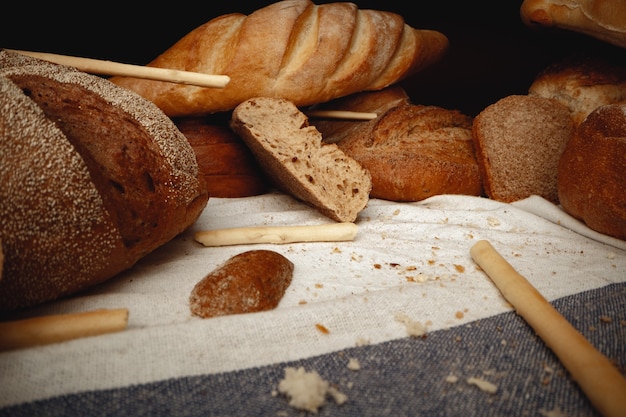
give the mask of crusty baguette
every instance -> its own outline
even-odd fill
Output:
[[[70,68],[0,50],[0,211],[0,234],[5,258],[0,286],[0,312],[29,306],[72,294],[103,281],[130,267],[142,257],[173,238],[194,223],[208,202],[206,186],[200,175],[194,152],[185,138],[168,117],[149,101],[102,78]]]
[[[565,211],[584,222],[594,230],[626,241],[626,104],[614,104],[599,107],[590,114],[578,128],[567,145],[559,162],[558,169],[557,184],[560,203]]]
[[[322,104],[335,109],[376,113],[378,117],[370,121],[347,121],[321,120],[312,122],[322,134],[325,142],[334,143],[347,155],[359,162],[372,175],[372,189],[370,197],[396,201],[419,201],[434,195],[449,194],[482,195],[481,177],[472,140],[472,118],[457,111],[434,106],[416,105],[410,102],[404,90],[398,84],[379,91],[359,93]]]
[[[529,94],[558,100],[569,108],[574,123],[577,127],[593,110],[603,105],[626,102],[626,68],[606,59],[583,57],[569,57],[553,63],[539,73],[529,88]]]
[[[626,8],[623,0],[524,0],[521,6],[520,13],[523,22],[529,26],[536,26],[553,27],[578,32],[626,49]]]
[[[147,65],[151,66],[230,76],[229,84],[223,89],[203,88],[185,85],[123,77],[113,77],[110,81],[137,92],[154,102],[169,116],[192,116],[232,110],[235,106],[249,98],[260,96],[286,98],[298,106],[311,105],[360,91],[381,89],[402,79],[439,60],[448,49],[448,38],[439,31],[414,29],[406,24],[401,16],[393,13],[367,9],[361,11],[354,3],[340,2],[317,5],[308,0],[285,0],[271,4],[248,15],[236,13],[220,16],[193,30]]]
[[[504,202],[511,202],[526,198],[532,195],[538,195],[554,203],[558,203],[557,182],[557,166],[562,153],[574,130],[574,126],[567,107],[554,99],[525,95],[511,95],[501,99],[486,108],[475,117],[472,129],[472,135],[486,195],[492,199]]]
[[[372,186],[370,173],[351,158],[346,155],[334,144],[323,144],[320,132],[314,127],[309,125],[307,117],[290,101],[277,98],[260,97],[247,100],[236,107],[232,114],[231,127],[244,141],[253,153],[264,171],[279,189],[316,208],[331,219],[342,222],[353,222],[368,203],[370,190]]]
[[[189,306],[193,315],[203,318],[263,311],[273,309],[277,306],[284,295],[292,280],[294,265],[289,259],[277,252],[269,250],[251,250],[232,257],[212,271],[195,285],[189,297]]]

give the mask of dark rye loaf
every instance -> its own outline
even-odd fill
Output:
[[[108,279],[136,263],[139,259],[179,234],[195,221],[208,201],[206,185],[200,177],[194,152],[182,133],[154,104],[104,79],[72,69],[5,51],[0,51],[0,234],[4,255],[3,273],[0,282],[0,311],[14,310],[72,294]]]

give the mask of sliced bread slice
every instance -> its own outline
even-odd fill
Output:
[[[574,125],[567,107],[553,99],[536,96],[522,95],[512,95],[503,98],[486,108],[475,117],[472,132],[478,162],[486,195],[492,199],[504,202],[511,202],[526,198],[532,195],[537,195],[558,204],[557,179],[558,163],[567,143],[574,131]]]
[[[278,98],[260,97],[244,101],[234,109],[230,123],[231,127],[242,139],[253,153],[261,167],[277,188],[318,209],[321,213],[334,220],[341,222],[354,222],[361,211],[366,207],[372,186],[370,173],[357,162],[349,157],[334,144],[323,144],[321,133],[313,126],[309,125],[307,116],[303,113],[290,101]]]

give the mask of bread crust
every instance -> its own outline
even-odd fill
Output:
[[[560,202],[564,210],[574,217],[584,221],[591,229],[626,241],[626,104],[602,106],[592,112],[578,128],[565,149],[558,165],[558,193]]]
[[[372,189],[370,197],[396,201],[419,201],[434,195],[451,194],[482,195],[481,177],[475,155],[471,133],[473,118],[458,111],[432,106],[414,105],[400,86],[392,86],[380,91],[359,93],[327,103],[323,105],[333,109],[376,113],[379,117],[370,121],[345,121],[323,120],[312,122],[322,134],[325,142],[334,143],[347,155],[359,162],[372,175]]]
[[[218,17],[193,30],[147,65],[151,66],[230,76],[230,82],[224,88],[214,89],[124,77],[112,77],[110,81],[136,92],[154,102],[170,117],[197,116],[231,110],[246,99],[262,96],[287,99],[300,107],[328,101],[332,99],[365,90],[378,90],[401,80],[438,61],[448,49],[448,38],[438,31],[413,29],[399,15],[388,12],[358,9],[354,3],[340,2],[317,5],[308,0],[285,0],[276,2],[247,15],[235,13]]]
[[[265,194],[269,188],[269,181],[261,170],[253,155],[242,140],[225,124],[212,121],[205,117],[189,117],[174,120],[175,124],[186,137],[196,154],[200,172],[206,182],[210,197],[227,198],[236,198]]]
[[[130,267],[142,257],[171,239],[195,221],[206,205],[208,198],[205,182],[200,178],[195,155],[185,138],[169,119],[152,103],[101,78],[69,68],[0,50],[0,105],[2,109],[0,120],[0,231],[5,257],[3,277],[0,281],[0,311],[13,310],[69,295],[105,280]]]

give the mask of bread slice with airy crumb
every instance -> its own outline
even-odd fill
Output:
[[[532,195],[537,195],[558,204],[557,179],[558,163],[567,143],[574,131],[574,124],[567,107],[554,99],[525,95],[512,95],[503,98],[486,108],[475,117],[472,129],[472,135],[486,195],[492,199],[504,202],[511,202],[526,198]]]
[[[321,213],[334,220],[341,222],[353,222],[368,203],[372,186],[371,175],[357,162],[349,157],[334,144],[323,144],[321,133],[313,126],[309,125],[307,116],[303,113],[290,101],[278,98],[259,97],[244,101],[234,109],[230,123],[231,127],[243,140],[255,156],[259,164],[277,188],[318,209]]]

